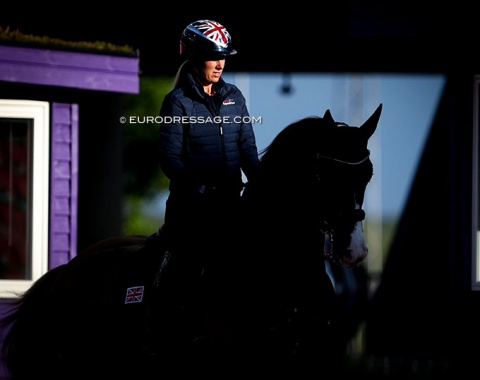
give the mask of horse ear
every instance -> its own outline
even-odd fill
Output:
[[[360,128],[362,131],[367,140],[372,136],[376,129],[382,110],[383,105],[381,102],[380,104],[375,111],[369,118],[370,119],[366,120]]]
[[[329,109],[327,109],[323,117],[323,119],[324,119],[328,122],[334,124],[335,122]]]

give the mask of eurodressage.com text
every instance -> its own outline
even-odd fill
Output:
[[[205,117],[199,116],[135,116],[129,116],[129,124],[147,124],[154,123],[158,124],[163,123],[200,124],[208,123],[225,124],[232,124],[230,123],[239,124],[251,123],[253,124],[257,123],[262,124],[262,117],[244,116],[236,116],[232,118],[228,116]],[[125,117],[121,117],[120,122],[125,124],[126,120]]]

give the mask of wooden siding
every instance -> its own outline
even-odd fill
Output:
[[[77,245],[77,202],[78,180],[78,104],[53,103],[51,107],[51,134],[50,207],[49,254],[49,269],[65,263],[76,255]]]
[[[133,57],[67,51],[39,48],[28,48],[16,46],[0,45],[0,81],[14,82],[85,89],[100,91],[108,91],[124,93],[139,93],[139,58]]]

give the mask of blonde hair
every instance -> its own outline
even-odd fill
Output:
[[[181,64],[177,71],[174,81],[173,87],[176,88],[180,87],[180,84],[182,79],[186,74],[187,71],[191,68],[190,61],[187,59]]]

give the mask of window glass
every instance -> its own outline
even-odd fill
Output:
[[[31,258],[29,254],[29,240],[30,222],[29,217],[31,206],[31,196],[29,192],[29,184],[31,180],[31,165],[30,161],[32,144],[30,143],[32,120],[1,118],[0,123],[0,279],[31,279]]]

